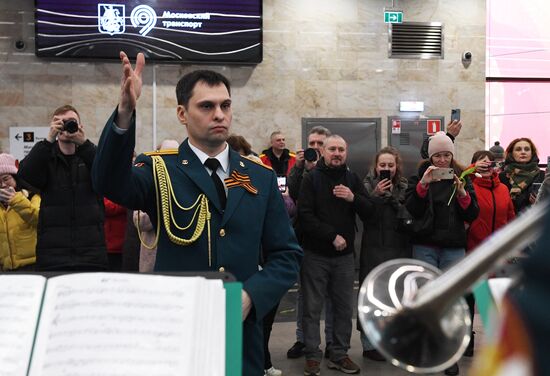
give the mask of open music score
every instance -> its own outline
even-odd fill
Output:
[[[38,275],[0,275],[0,374],[4,376],[58,376],[69,375],[80,376],[103,375],[156,375],[160,376],[208,374],[209,375],[225,375],[225,337],[226,327],[225,312],[226,294],[221,280],[198,277],[183,277],[113,273],[83,273],[59,276],[48,279]]]

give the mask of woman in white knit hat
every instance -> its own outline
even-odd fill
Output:
[[[33,270],[35,262],[35,254],[37,231],[38,216],[40,205],[40,196],[32,191],[30,186],[17,178],[18,162],[12,155],[3,153],[0,156],[0,268],[5,271],[12,270]]]
[[[464,257],[467,239],[465,223],[470,223],[477,218],[479,211],[474,189],[468,178],[458,179],[464,169],[454,159],[455,149],[452,141],[444,132],[439,132],[430,138],[428,146],[429,159],[422,162],[419,167],[418,175],[410,178],[406,194],[406,208],[414,218],[418,225],[411,237],[412,241],[413,257],[426,262],[440,269],[446,269]],[[445,370],[445,375],[459,375],[458,363]]]

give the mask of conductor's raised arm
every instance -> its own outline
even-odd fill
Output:
[[[121,90],[117,114],[115,121],[118,127],[122,129],[128,129],[130,125],[132,115],[134,110],[135,110],[137,101],[141,93],[142,85],[142,72],[145,65],[145,59],[142,53],[137,54],[135,66],[133,69],[129,58],[122,50],[120,53],[120,59],[122,64],[123,72],[121,80]]]

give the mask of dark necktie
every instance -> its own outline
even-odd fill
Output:
[[[211,178],[213,182],[219,197],[222,209],[225,209],[227,199],[223,183],[222,181],[216,172],[221,165],[219,161],[215,158],[208,158],[203,164],[212,171]]]

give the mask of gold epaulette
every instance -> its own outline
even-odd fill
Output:
[[[179,151],[178,149],[162,149],[164,150],[159,150],[147,152],[143,153],[143,154],[147,156],[162,155],[172,155],[176,154],[177,155]]]
[[[259,161],[253,158],[246,156],[242,156],[241,154],[241,157],[246,159],[250,161],[267,169],[272,170],[272,167],[270,166],[268,166],[261,162],[261,160]]]

